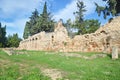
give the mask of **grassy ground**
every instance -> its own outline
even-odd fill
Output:
[[[50,78],[45,76],[46,75],[42,74],[40,69],[38,68],[40,67],[56,69],[61,70],[63,74],[62,73],[63,80],[65,79],[74,80],[120,80],[120,59],[116,60],[112,60],[110,56],[108,55],[107,57],[103,58],[98,58],[90,60],[82,59],[84,58],[70,57],[62,56],[63,53],[48,52],[40,51],[18,51],[22,53],[22,52],[25,54],[21,54],[17,55],[15,54],[11,56],[9,56],[4,52],[0,50],[0,80],[50,80]],[[76,53],[78,54],[86,56],[90,56],[97,53]]]

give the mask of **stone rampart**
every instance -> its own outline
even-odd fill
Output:
[[[109,23],[108,23],[101,27],[94,33],[82,35],[77,35],[72,39],[68,37],[68,34],[66,28],[63,26],[61,21],[59,22],[58,23],[56,27],[55,28],[54,32],[49,33],[41,32],[32,36],[27,39],[24,40],[20,42],[19,49],[34,50],[38,50],[53,51],[70,52],[79,52],[77,51],[86,52],[102,52],[100,51],[107,52],[111,52],[112,49],[110,49],[114,46],[115,46],[119,47],[120,50],[120,18],[120,17],[118,17],[114,19]]]

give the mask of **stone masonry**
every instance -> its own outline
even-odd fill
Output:
[[[56,24],[54,32],[49,33],[41,32],[32,36],[31,36],[27,39],[24,40],[20,42],[19,49],[33,50],[37,50],[52,51],[70,52],[79,52],[77,51],[82,52],[111,52],[113,46],[117,46],[120,51],[120,17],[117,17],[115,18],[110,22],[101,27],[94,33],[82,35],[76,35],[73,39],[69,38],[66,28],[63,26],[61,21],[59,21],[57,25]]]

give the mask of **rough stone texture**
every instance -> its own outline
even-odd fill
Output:
[[[61,51],[63,51],[61,50],[65,47],[64,46],[66,43],[70,38],[68,36],[66,28],[62,25],[62,22],[61,21],[59,22],[58,23],[54,31],[54,32],[49,33],[41,32],[32,36],[31,36],[27,39],[24,40],[20,42],[19,49],[35,50],[43,50],[52,51],[50,50],[55,51],[59,51],[57,50]]]
[[[10,48],[3,48],[5,49],[1,49],[8,54],[10,57],[12,54],[16,54],[15,53],[14,49]]]
[[[118,47],[114,46],[113,48],[112,46],[112,59],[118,59]]]
[[[47,33],[43,32],[36,34],[20,42],[19,49],[36,50],[54,51],[67,52],[79,52],[77,51],[86,52],[102,52],[102,51],[106,53],[107,52],[112,52],[112,48],[113,46],[117,46],[119,51],[120,49],[120,17],[118,17],[114,18],[110,23],[108,23],[101,27],[94,33],[82,35],[78,35],[76,36],[72,39],[68,37],[67,31],[65,27],[63,26],[61,21],[59,22],[58,23],[55,27],[55,28],[54,32],[50,33]]]

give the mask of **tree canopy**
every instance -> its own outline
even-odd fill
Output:
[[[96,3],[95,2],[96,7],[96,11],[100,17],[101,13],[105,14],[104,15],[105,20],[106,18],[106,17],[111,15],[114,16],[120,15],[120,1],[118,0],[102,0],[104,1],[108,4],[105,6],[100,6]]]
[[[85,32],[84,19],[84,12],[86,12],[85,6],[86,7],[82,1],[78,0],[77,5],[77,7],[78,11],[74,12],[75,16],[76,16],[75,21],[74,28],[75,26],[78,30],[78,34],[83,34],[87,32]]]
[[[7,37],[7,47],[18,47],[21,40],[21,38],[19,38],[17,32],[16,34],[10,35]]]
[[[73,25],[73,27],[78,29],[78,30],[77,34],[81,34],[92,33],[94,32],[99,28],[100,24],[98,20],[90,19],[92,20],[85,20],[84,17],[84,13],[88,10],[85,9],[86,5],[85,7],[84,2],[83,2],[79,0],[77,2],[77,9],[78,9],[75,13],[74,11],[75,17],[75,21]]]
[[[43,12],[39,15],[38,11],[37,10],[36,8],[34,12],[32,12],[31,18],[30,16],[30,21],[26,22],[26,24],[24,30],[23,38],[25,39],[28,38],[28,37],[38,33],[42,31],[48,32],[52,32],[54,29],[54,20],[52,18],[51,13],[47,11],[47,5],[46,1],[43,8]]]
[[[33,11],[31,16],[30,18],[29,16],[30,20],[31,21],[27,22],[26,23],[24,30],[23,38],[28,38],[28,36],[30,36],[36,33],[37,33],[35,29],[34,31],[34,26],[35,26],[39,18],[39,14],[36,8],[34,12]]]

